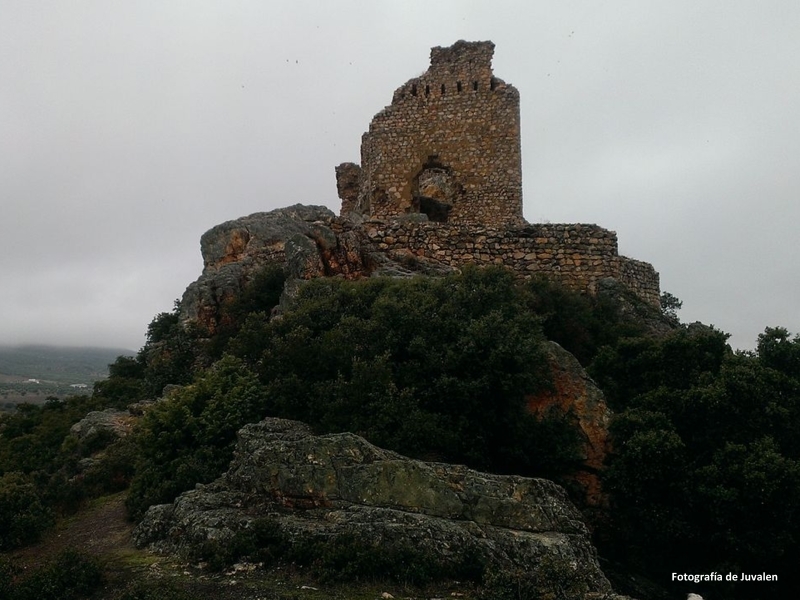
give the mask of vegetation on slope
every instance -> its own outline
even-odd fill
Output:
[[[149,326],[147,345],[134,357],[118,358],[91,398],[73,398],[0,416],[0,543],[4,549],[32,541],[39,528],[86,497],[131,484],[128,507],[136,518],[152,503],[167,502],[184,490],[217,477],[228,465],[238,428],[269,415],[305,420],[319,432],[354,430],[375,443],[412,456],[465,463],[480,469],[560,478],[575,466],[576,433],[564,421],[540,422],[524,413],[524,397],[550,385],[540,346],[543,339],[555,340],[580,359],[605,393],[616,416],[613,424],[614,450],[603,478],[611,506],[595,531],[600,551],[624,573],[644,575],[673,593],[690,591],[671,581],[671,573],[776,573],[778,585],[692,584],[692,590],[717,598],[755,598],[774,592],[788,598],[800,591],[792,579],[793,555],[800,536],[800,340],[781,328],[766,329],[753,353],[732,353],[724,333],[701,325],[681,326],[677,320],[678,299],[667,295],[661,322],[673,324],[672,333],[653,335],[653,315],[629,297],[580,295],[546,281],[516,282],[504,270],[467,270],[461,275],[437,279],[347,281],[318,279],[303,287],[292,309],[278,319],[269,317],[282,288],[283,274],[270,268],[237,301],[228,305],[215,335],[181,326],[177,311],[159,314]],[[134,435],[108,446],[87,474],[76,465],[108,441],[63,444],[66,430],[87,411],[158,397],[167,384],[182,385],[145,413]]]
[[[570,470],[576,458],[577,436],[570,426],[562,422],[541,422],[524,411],[525,396],[550,384],[545,360],[539,349],[542,336],[538,318],[524,307],[528,297],[507,272],[501,270],[475,271],[443,279],[345,281],[332,279],[311,281],[300,292],[295,309],[275,321],[265,312],[251,312],[227,346],[228,355],[165,403],[147,412],[140,437],[140,460],[128,503],[133,515],[140,515],[151,503],[171,501],[177,493],[218,476],[230,460],[236,431],[244,424],[270,416],[299,419],[321,432],[354,431],[379,445],[411,456],[466,463],[479,469],[556,477]]]
[[[19,403],[44,404],[49,397],[65,398],[76,393],[81,389],[91,390],[92,384],[96,381],[106,378],[108,374],[108,364],[125,351],[106,348],[44,346],[38,345],[0,347],[0,410],[14,410]]]
[[[663,339],[626,339],[597,355],[591,370],[617,413],[612,429],[617,449],[604,478],[613,501],[607,525],[600,531],[601,550],[664,585],[671,581],[671,573],[777,573],[780,583],[772,587],[782,593],[797,592],[798,584],[794,572],[800,529],[800,340],[781,328],[769,328],[759,337],[756,353],[732,353],[725,342],[727,335],[710,328],[691,326]],[[692,589],[719,598],[764,598],[770,585],[717,583],[695,585]]]

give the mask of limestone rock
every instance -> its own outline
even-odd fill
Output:
[[[95,435],[103,433],[108,433],[116,437],[123,437],[128,434],[132,426],[134,419],[128,411],[122,411],[112,408],[101,411],[94,411],[90,412],[82,419],[73,425],[70,430],[70,434],[77,437],[82,440]]]
[[[324,206],[305,206],[300,204],[268,212],[257,213],[215,226],[201,237],[201,250],[205,267],[200,278],[187,288],[181,302],[181,322],[196,321],[212,333],[216,330],[224,304],[235,299],[257,273],[269,264],[287,265],[294,277],[304,279],[331,274],[325,265],[325,256],[337,253],[338,239],[330,227],[335,215]]]
[[[528,408],[533,414],[544,416],[553,411],[573,419],[582,435],[582,466],[573,477],[578,485],[586,507],[597,508],[603,506],[606,499],[602,491],[599,476],[610,448],[608,427],[611,419],[611,412],[606,403],[604,395],[573,355],[554,342],[545,342],[545,349],[554,385],[553,389],[528,398]]]
[[[600,569],[584,523],[562,488],[547,480],[480,473],[462,466],[418,461],[379,448],[350,433],[315,436],[305,424],[272,417],[240,429],[236,454],[228,472],[215,482],[184,493],[173,504],[151,507],[134,533],[135,544],[163,552],[188,553],[210,538],[224,542],[259,517],[269,517],[293,540],[322,539],[347,534],[368,543],[388,546],[402,542],[432,553],[444,561],[455,560],[466,552],[476,551],[497,568],[536,570],[543,557],[557,558],[568,564],[574,575],[595,594],[611,594],[611,587]]]

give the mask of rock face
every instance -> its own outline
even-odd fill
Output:
[[[221,323],[224,305],[237,297],[259,271],[270,265],[282,265],[289,277],[280,306],[285,307],[302,281],[318,277],[340,276],[350,279],[374,275],[409,277],[416,274],[441,275],[454,272],[456,268],[405,249],[387,252],[384,248],[373,248],[364,230],[351,221],[338,218],[326,207],[297,205],[268,212],[257,213],[215,226],[202,236],[201,242],[204,270],[200,277],[187,288],[181,301],[181,322],[196,322],[213,334]]]
[[[103,411],[93,411],[88,413],[84,418],[73,425],[70,429],[70,434],[82,440],[95,435],[102,434],[109,434],[114,437],[124,437],[130,432],[134,419],[129,412],[111,408]]]
[[[182,494],[173,504],[151,507],[134,533],[136,545],[164,552],[187,553],[211,538],[224,542],[262,516],[271,518],[292,539],[328,539],[343,533],[379,547],[403,542],[434,554],[443,561],[458,559],[464,552],[477,552],[497,568],[536,570],[544,557],[562,559],[588,590],[596,594],[611,594],[610,585],[601,571],[584,522],[562,488],[547,480],[479,473],[462,466],[416,461],[374,446],[352,433],[315,436],[303,423],[270,418],[240,430],[236,455],[228,472],[214,483]]]
[[[553,382],[553,391],[547,391],[527,399],[528,410],[534,414],[544,416],[553,411],[560,415],[565,415],[573,421],[582,435],[582,466],[573,477],[579,488],[587,508],[599,508],[604,506],[606,499],[602,491],[599,476],[610,448],[608,428],[612,414],[606,404],[604,395],[573,355],[554,342],[547,342],[545,348]]]
[[[364,270],[358,246],[353,247],[347,237],[339,239],[330,227],[335,214],[323,206],[297,205],[265,213],[257,213],[215,226],[201,237],[201,250],[205,266],[201,277],[187,288],[181,302],[181,317],[183,322],[194,321],[199,323],[211,333],[215,332],[225,303],[233,300],[261,269],[270,264],[284,265],[292,278],[304,280],[315,277],[335,275],[358,276]]]

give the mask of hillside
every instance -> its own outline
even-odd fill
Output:
[[[108,365],[121,355],[134,356],[134,351],[116,348],[78,347],[69,347],[38,345],[22,345],[20,346],[0,346],[0,374],[11,377],[32,378],[60,383],[81,383],[88,384],[108,376]]]
[[[20,402],[37,403],[43,402],[49,397],[62,398],[71,394],[82,393],[89,393],[95,381],[105,379],[108,375],[108,366],[119,356],[136,354],[129,350],[113,348],[79,347],[67,347],[40,345],[22,345],[20,346],[0,346],[0,409],[10,409]]]
[[[435,555],[397,534],[399,523],[422,519],[427,510],[444,529],[451,518],[497,535],[498,527],[471,507],[492,504],[485,494],[477,502],[453,463],[502,478],[468,475],[483,490],[507,490],[500,515],[534,514],[548,496],[524,490],[562,488],[533,478],[545,477],[562,485],[591,528],[605,576],[616,589],[641,600],[661,600],[693,591],[724,600],[759,599],[767,591],[793,598],[798,586],[792,579],[793,551],[800,536],[800,339],[780,328],[766,329],[753,354],[732,353],[724,333],[700,324],[681,325],[674,314],[675,300],[661,314],[609,281],[595,295],[581,294],[544,279],[521,281],[502,268],[474,269],[439,277],[382,278],[354,281],[326,277],[290,287],[294,294],[275,311],[288,282],[281,265],[263,265],[239,294],[214,307],[216,332],[180,319],[181,309],[157,315],[148,327],[146,344],[136,356],[117,359],[92,394],[0,416],[0,546],[5,552],[34,542],[54,524],[92,499],[127,490],[127,515],[153,532],[139,543],[203,570],[186,569],[188,587],[245,565],[268,577],[290,582],[298,570],[312,588],[343,578],[404,586],[435,584],[448,571],[429,568],[453,554]],[[568,592],[586,585],[566,564],[550,561],[545,571],[515,566],[526,554],[503,551],[495,544],[490,552],[473,551],[459,564],[479,600],[541,597],[545,590],[562,600],[593,597]],[[265,444],[267,417],[303,421],[322,446],[290,450],[298,435]],[[671,581],[671,573],[770,573],[780,578],[778,583],[744,586],[727,583]],[[574,530],[557,530],[543,520],[525,534],[544,540],[571,540],[568,547],[591,562],[594,550],[577,550]],[[366,441],[336,457],[327,450],[350,431]],[[312,521],[331,517],[338,525],[351,513],[354,529],[340,536]],[[422,471],[443,476],[434,495],[418,494],[433,484],[415,485]],[[481,547],[465,538],[432,549]],[[368,531],[381,531],[381,545],[372,547]],[[362,456],[364,476],[347,461]],[[21,579],[14,597],[28,599]],[[420,462],[402,463],[394,452]],[[124,577],[139,577],[133,566]],[[386,565],[414,566],[399,571]]]

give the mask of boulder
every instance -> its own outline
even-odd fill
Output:
[[[94,411],[90,412],[82,419],[70,427],[70,434],[82,440],[100,434],[109,434],[115,437],[123,437],[128,434],[135,419],[128,411],[123,411],[111,408],[101,411]]]
[[[257,213],[215,226],[200,237],[204,268],[202,275],[186,289],[180,304],[182,322],[197,322],[212,334],[216,331],[224,304],[235,299],[259,271],[271,264],[285,265],[292,278],[305,279],[332,274],[325,264],[326,257],[336,253],[338,240],[331,226],[335,214],[324,206],[308,206],[300,204],[272,211]]]
[[[315,436],[305,424],[272,417],[240,429],[236,455],[227,473],[211,484],[183,493],[173,504],[151,507],[133,533],[137,546],[168,553],[191,555],[209,539],[224,543],[259,518],[269,518],[291,540],[325,540],[344,535],[378,547],[410,545],[446,564],[476,553],[494,568],[530,572],[558,559],[592,596],[612,593],[611,586],[601,571],[585,524],[561,487],[547,480],[481,473],[462,466],[413,460],[375,446],[355,434],[346,433]]]
[[[581,465],[572,478],[583,501],[583,507],[592,509],[604,507],[606,498],[602,491],[599,475],[603,468],[607,454],[610,450],[609,427],[612,414],[605,401],[604,395],[573,355],[554,342],[545,342],[544,347],[553,382],[553,388],[527,398],[527,407],[531,413],[543,417],[553,413],[573,421],[581,435]]]

